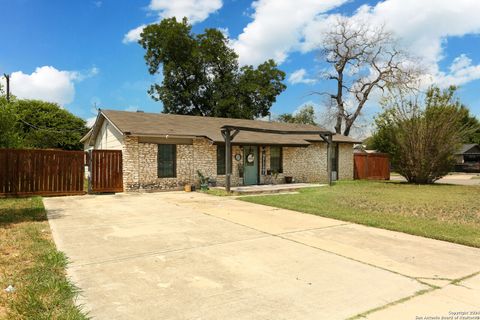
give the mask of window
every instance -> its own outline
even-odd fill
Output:
[[[163,178],[176,177],[176,145],[172,144],[158,144],[158,156],[157,158],[158,162],[157,173],[159,178]]]
[[[225,175],[226,170],[225,165],[225,145],[217,145],[217,175]]]
[[[270,149],[270,168],[271,172],[282,173],[283,171],[283,165],[282,148],[277,146],[271,146]]]

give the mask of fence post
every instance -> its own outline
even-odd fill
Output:
[[[92,164],[93,150],[88,150],[87,154],[88,160],[87,158],[88,166],[88,175],[87,179],[88,183],[88,191],[87,189],[88,194],[91,194],[92,192]]]

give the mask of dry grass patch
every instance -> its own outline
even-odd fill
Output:
[[[63,253],[57,251],[52,239],[41,197],[33,198],[11,199],[0,199],[0,270],[0,319],[87,319],[74,304],[77,293],[76,288],[66,279],[65,272],[67,260]],[[7,293],[3,290],[9,285],[13,285],[16,290],[12,293]]]

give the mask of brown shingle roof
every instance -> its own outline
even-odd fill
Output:
[[[238,126],[261,129],[280,130],[290,131],[329,132],[328,130],[314,125],[292,124],[254,120],[209,117],[178,115],[154,113],[133,112],[110,110],[102,110],[101,113],[123,133],[135,136],[163,136],[167,135],[176,136],[188,136],[205,137],[217,143],[222,143],[224,140],[221,134],[221,128],[226,125],[233,126]],[[270,144],[293,145],[308,145],[310,141],[323,141],[319,135],[292,135],[244,131],[240,131],[233,141],[236,144]],[[334,135],[334,141],[352,143],[357,143],[357,141],[351,138],[339,135]]]
[[[480,152],[480,145],[478,144],[464,144],[456,153],[457,155],[464,154],[479,154]]]

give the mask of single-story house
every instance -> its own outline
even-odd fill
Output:
[[[284,183],[287,176],[295,182],[324,182],[328,181],[327,168],[327,143],[317,134],[307,134],[311,132],[323,131],[331,133],[317,126],[251,120],[136,112],[101,110],[92,129],[82,140],[86,149],[122,150],[123,166],[123,185],[125,191],[175,189],[185,184],[193,184],[198,182],[197,170],[221,186],[225,183],[226,162],[225,139],[221,130],[227,126],[249,128],[254,131],[239,130],[231,141],[231,186],[263,184],[273,183]],[[342,135],[333,135],[332,156],[332,174],[339,179],[353,179],[353,145],[360,142]]]
[[[457,152],[455,155],[457,164],[472,163],[480,163],[480,145],[476,144],[464,144]]]
[[[465,144],[455,153],[456,161],[455,171],[460,172],[480,172],[480,144]]]

